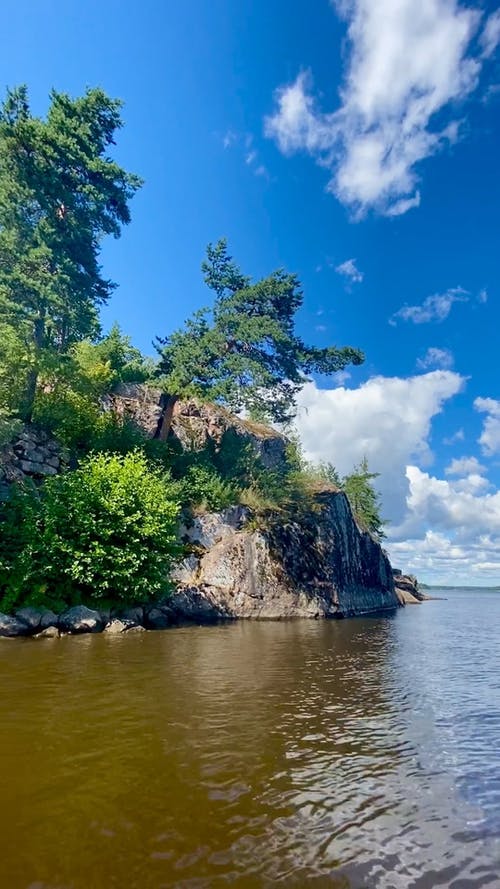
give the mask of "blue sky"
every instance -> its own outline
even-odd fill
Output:
[[[1,85],[28,84],[34,112],[44,114],[51,86],[75,95],[93,84],[124,100],[124,125],[115,154],[127,168],[144,176],[145,185],[132,204],[133,221],[120,240],[106,243],[102,252],[106,273],[120,284],[102,319],[107,326],[116,318],[139,346],[149,352],[154,334],[167,334],[208,299],[198,270],[206,243],[225,234],[244,271],[258,277],[281,265],[300,274],[306,299],[297,324],[302,335],[317,344],[351,344],[365,349],[367,362],[347,377],[316,381],[301,394],[298,424],[307,453],[314,459],[329,459],[345,472],[365,453],[376,470],[391,526],[388,546],[394,562],[432,582],[500,583],[500,393],[496,368],[499,318],[500,116],[500,15],[498,3],[471,1],[467,7],[453,0],[316,1],[194,0],[190,3],[53,0],[5,2],[3,12],[9,23],[0,61]]]

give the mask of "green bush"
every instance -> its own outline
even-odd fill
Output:
[[[239,492],[235,485],[223,479],[214,468],[208,465],[195,465],[189,467],[179,486],[182,503],[192,508],[196,511],[220,511],[239,501]]]
[[[26,604],[44,605],[56,608],[82,603],[96,605],[112,602],[134,602],[150,600],[167,590],[169,567],[180,552],[176,539],[178,508],[177,487],[166,474],[149,466],[143,453],[134,452],[127,455],[91,455],[74,471],[47,480],[41,494],[30,488],[21,489],[2,509],[3,531],[0,543],[0,608],[6,610]]]

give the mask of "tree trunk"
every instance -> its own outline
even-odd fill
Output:
[[[165,405],[162,418],[158,430],[157,436],[161,441],[165,441],[168,437],[171,428],[174,408],[180,397],[174,394],[173,396],[166,396]]]
[[[34,322],[33,339],[35,355],[34,367],[28,373],[24,403],[23,418],[24,422],[30,423],[32,419],[34,405],[37,389],[39,373],[40,357],[45,341],[45,311],[44,308]]]

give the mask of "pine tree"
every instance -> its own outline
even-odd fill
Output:
[[[89,89],[81,98],[73,99],[66,94],[52,91],[49,110],[45,120],[31,115],[26,86],[9,91],[0,111],[0,324],[9,324],[22,339],[30,356],[30,369],[26,376],[22,412],[25,419],[30,420],[40,372],[45,362],[64,352],[74,343],[99,332],[98,309],[107,300],[115,285],[103,276],[99,261],[100,242],[106,234],[119,238],[121,226],[130,220],[129,201],[141,183],[139,178],[124,171],[109,155],[116,130],[122,125],[119,101],[110,98],[100,89]]]
[[[199,311],[186,322],[185,328],[164,339],[158,338],[158,350],[161,356],[160,371],[166,391],[173,397],[195,396],[222,403],[235,411],[243,410],[280,422],[287,422],[293,415],[296,394],[313,372],[332,374],[350,363],[359,364],[364,360],[360,350],[349,347],[318,348],[306,345],[294,332],[295,315],[304,300],[298,277],[281,269],[254,283],[241,272],[228,253],[226,240],[222,239],[215,246],[208,245],[206,261],[202,265],[205,282],[215,294],[214,308]]]

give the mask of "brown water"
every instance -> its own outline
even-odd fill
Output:
[[[90,636],[57,640],[0,640],[0,889],[156,889],[160,887],[309,886],[337,889],[465,889],[500,885],[500,594],[453,592],[448,600],[405,609],[392,618],[328,622],[246,623],[210,628],[192,628],[120,637]]]

